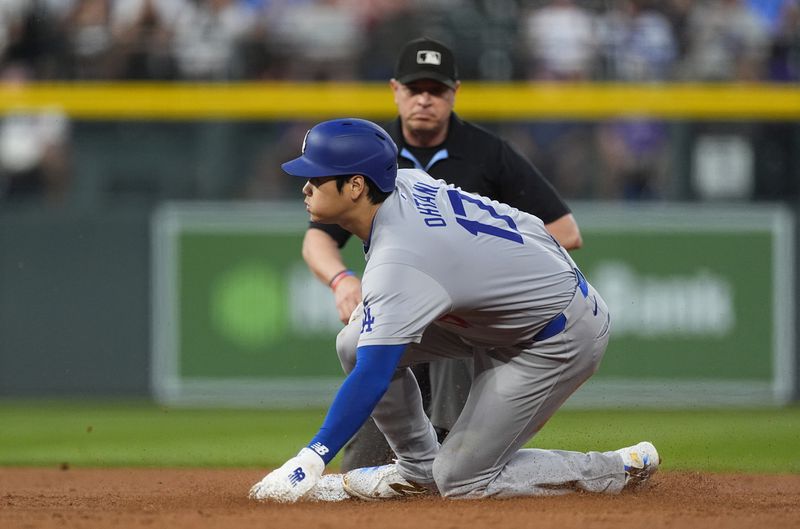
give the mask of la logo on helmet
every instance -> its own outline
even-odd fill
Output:
[[[310,128],[306,133],[304,137],[301,149],[301,154],[304,154],[306,149],[306,143],[308,136],[311,131]]]

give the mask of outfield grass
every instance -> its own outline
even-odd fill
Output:
[[[147,403],[62,403],[0,401],[0,466],[45,466],[66,464],[85,467],[124,466],[253,467],[275,467],[294,454],[312,437],[324,417],[324,410],[208,410],[165,408]],[[614,449],[643,440],[652,440],[664,456],[664,469],[761,473],[800,473],[800,406],[780,409],[662,411],[642,410],[561,410],[529,446],[585,451]]]

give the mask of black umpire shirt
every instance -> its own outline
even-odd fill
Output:
[[[402,135],[399,117],[388,126],[387,131],[398,146],[398,168],[419,168],[436,178],[455,185],[466,191],[476,193],[509,205],[539,217],[546,225],[571,212],[552,186],[531,162],[504,140],[484,129],[471,123],[463,121],[453,112],[450,119],[447,137],[443,144],[433,148],[418,148],[406,146]],[[340,248],[345,245],[351,234],[337,225],[311,222],[310,227],[321,229],[332,236]]]

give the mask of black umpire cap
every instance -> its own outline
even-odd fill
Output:
[[[439,41],[427,38],[420,38],[408,42],[403,49],[396,64],[394,77],[399,82],[405,84],[422,79],[431,79],[442,83],[451,88],[455,88],[458,77],[454,55],[450,49]]]

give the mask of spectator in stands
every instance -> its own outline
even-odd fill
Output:
[[[171,51],[171,45],[177,20],[183,11],[189,9],[189,0],[115,0],[111,14],[111,28],[113,37],[121,59],[120,71],[121,77],[128,79],[170,79],[176,76],[174,60]]]
[[[700,81],[755,81],[763,78],[769,43],[769,35],[765,26],[743,0],[710,0],[706,2],[697,2],[693,3],[688,22],[689,45],[683,67],[683,78]]]
[[[239,61],[238,51],[241,45],[251,39],[256,31],[255,20],[248,5],[238,0],[196,0],[186,3],[177,16],[174,28],[173,50],[181,78],[193,80],[223,80],[240,78],[244,67]]]
[[[668,19],[654,8],[654,3],[647,0],[618,0],[612,9],[599,19],[599,30],[601,49],[610,79],[635,82],[663,82],[671,76],[677,55],[677,44]],[[651,199],[661,196],[660,188],[668,165],[668,128],[664,122],[643,117],[606,121],[597,128],[597,144],[602,166],[595,191],[599,197],[621,199]]]
[[[0,75],[6,70],[22,70],[22,72],[9,75],[47,79],[64,77],[69,74],[64,42],[65,18],[71,13],[73,0],[0,0]]]
[[[755,185],[753,192],[753,199],[794,202],[800,195],[800,179],[789,175],[800,175],[800,159],[797,155],[797,139],[800,129],[795,121],[770,121],[757,124],[753,140],[755,156],[754,163]],[[768,60],[766,79],[773,82],[800,82],[800,0],[779,0],[755,2],[751,0],[749,5],[757,11],[767,23],[772,39]]]
[[[531,10],[523,22],[522,34],[528,50],[529,62],[528,77],[533,79],[548,80],[585,80],[591,77],[596,51],[593,16],[589,11],[579,6],[572,0],[553,0],[545,7]]]
[[[527,77],[534,80],[555,81],[588,81],[594,76],[597,59],[597,46],[594,15],[572,0],[554,0],[546,2],[545,6],[532,9],[521,17],[520,34],[527,51]],[[579,197],[589,184],[585,164],[588,159],[592,136],[592,128],[589,124],[572,121],[535,122],[528,127],[532,145],[531,156],[567,198]]]
[[[23,2],[20,0],[5,0],[0,3],[0,60],[2,60],[2,64],[6,65],[10,62],[9,57],[11,50],[20,37],[26,14]]]
[[[677,54],[677,43],[670,22],[664,15],[653,8],[653,2],[646,0],[616,0],[613,8],[598,18],[598,38],[600,51],[607,69],[607,78],[615,80],[639,82],[662,81],[670,79]]]
[[[60,202],[65,196],[69,187],[70,171],[69,155],[70,149],[70,127],[68,117],[57,108],[38,111],[22,112],[10,112],[0,116],[0,202],[27,202],[44,201],[52,204]],[[5,71],[0,81],[5,84],[21,85],[31,80],[25,77],[28,71],[21,69],[11,69]]]
[[[784,82],[800,81],[800,0],[749,0],[748,5],[765,25],[770,36],[771,44],[768,52],[766,78],[771,81]]]
[[[111,0],[75,0],[67,20],[66,29],[66,35],[71,61],[70,68],[72,76],[78,79],[98,80],[113,77],[118,61],[114,54],[113,40],[110,30],[109,23],[111,7]]]
[[[797,0],[746,0],[745,3],[749,10],[755,14],[767,28],[768,32],[772,35],[778,34],[782,30],[783,22],[783,18],[788,15],[788,11],[797,5]]]
[[[689,24],[688,22],[693,2],[692,0],[669,0],[660,4],[659,7],[663,14],[668,19],[676,41],[676,53],[678,61],[685,56],[688,48],[689,37],[688,33],[689,29]]]
[[[275,11],[275,16],[268,21],[267,33],[271,35],[272,45],[284,50],[282,60],[286,66],[285,75],[294,80],[353,80],[357,77],[360,53],[365,44],[365,29],[359,12],[350,4],[342,0],[295,0]]]

